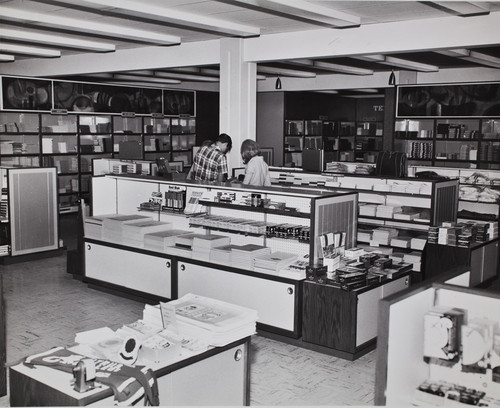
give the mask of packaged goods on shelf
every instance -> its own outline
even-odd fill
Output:
[[[116,217],[118,214],[105,214],[103,215],[89,216],[84,218],[84,233],[85,237],[97,239],[102,239],[103,222],[105,218]]]
[[[269,254],[271,253],[271,249],[265,246],[254,244],[248,244],[236,246],[232,248],[231,257],[233,264],[243,269],[253,269],[254,265],[254,259],[256,256]]]
[[[229,245],[230,243],[230,237],[221,235],[212,234],[208,235],[200,236],[195,236],[192,242],[192,256],[194,259],[209,260],[210,256],[211,249],[218,246]]]
[[[375,217],[376,215],[377,209],[377,205],[373,204],[361,203],[359,203],[359,207],[358,212],[359,216],[370,216]]]
[[[232,258],[232,249],[238,245],[232,244],[227,245],[219,246],[211,248],[209,256],[210,262],[226,265],[233,265]]]
[[[383,245],[389,245],[391,239],[397,237],[399,233],[397,229],[385,227],[380,227],[373,230],[372,239],[376,244]]]

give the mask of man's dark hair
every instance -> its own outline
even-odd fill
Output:
[[[232,146],[232,140],[230,136],[225,133],[221,133],[216,139],[216,142],[225,143],[227,143],[227,152],[229,152],[231,150]]]

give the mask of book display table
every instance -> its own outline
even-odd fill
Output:
[[[138,404],[150,388],[156,396],[152,372],[155,374],[160,406],[209,405],[229,405],[236,406],[249,404],[249,349],[251,336],[255,331],[256,312],[229,304],[193,295],[188,295],[173,302],[156,306],[146,305],[143,319],[123,326],[115,332],[109,328],[96,329],[76,334],[74,346],[67,348],[59,347],[28,357],[22,362],[9,368],[10,380],[10,406],[59,406],[116,405]],[[124,365],[132,353],[129,347],[129,340],[134,338],[135,357],[133,366]],[[139,370],[149,377],[149,386],[140,379],[148,380]]]

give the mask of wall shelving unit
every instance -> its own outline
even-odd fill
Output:
[[[163,157],[169,161],[183,161],[185,168],[192,164],[192,148],[196,143],[196,118],[192,117],[180,118],[161,115],[137,116],[133,114],[110,115],[112,114],[71,114],[20,112],[0,112],[0,165],[15,166],[56,167],[58,175],[59,208],[61,213],[78,211],[78,201],[83,198],[88,202],[89,182],[92,171],[92,161],[97,158],[128,157],[125,152],[126,142],[135,142],[140,146],[139,157],[131,157],[137,159],[152,160]],[[122,154],[120,154],[120,145],[124,146]]]

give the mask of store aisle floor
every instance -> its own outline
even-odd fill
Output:
[[[7,363],[11,364],[28,355],[43,351],[55,346],[72,345],[76,332],[107,326],[116,329],[125,323],[134,321],[141,317],[144,304],[89,288],[85,284],[66,273],[66,254],[52,258],[1,266],[6,306],[7,336]],[[376,352],[372,352],[353,362],[344,360],[258,336],[253,336],[251,348],[251,372],[250,401],[251,405],[275,406],[280,405],[373,405]],[[0,398],[0,406],[8,406],[8,397]]]

